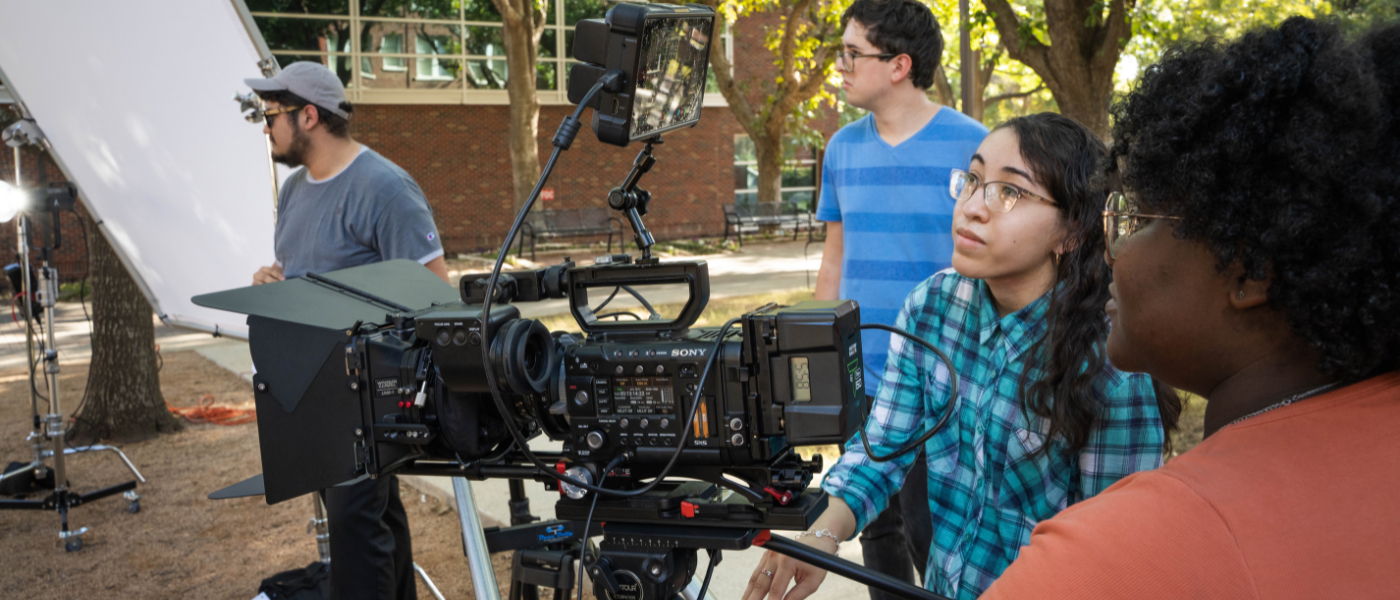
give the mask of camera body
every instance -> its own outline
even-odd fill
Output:
[[[258,372],[254,379],[268,501],[275,502],[358,477],[412,471],[420,460],[480,462],[505,453],[512,442],[505,418],[527,436],[543,435],[564,442],[558,464],[594,482],[612,459],[625,452],[629,460],[609,476],[620,487],[658,475],[679,447],[684,476],[742,491],[749,500],[764,502],[775,494],[801,495],[815,469],[789,452],[794,446],[844,443],[858,428],[863,414],[858,309],[853,302],[802,302],[790,307],[766,306],[743,315],[721,341],[719,328],[687,328],[683,322],[634,323],[617,330],[597,321],[587,335],[548,331],[536,320],[522,318],[513,304],[497,304],[483,320],[481,305],[461,303],[455,290],[412,261],[391,261],[300,279],[198,297],[203,305],[250,313],[250,345]],[[676,279],[678,273],[701,274],[694,289],[708,290],[703,263],[587,266],[554,271],[575,304],[593,287]],[[492,399],[486,371],[489,365],[507,409],[502,413]]]

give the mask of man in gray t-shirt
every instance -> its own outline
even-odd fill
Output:
[[[360,146],[358,153],[343,170],[319,181],[305,168],[289,176],[281,189],[275,233],[275,255],[285,277],[298,277],[308,273],[320,273],[387,260],[404,258],[415,260],[432,268],[443,265],[443,252],[429,206],[421,189],[407,173],[368,147]]]
[[[261,268],[254,276],[254,285],[393,259],[414,259],[447,281],[443,251],[430,207],[421,189],[405,171],[350,137],[347,124],[353,107],[345,101],[343,86],[333,73],[319,63],[296,62],[271,79],[245,79],[267,104],[265,132],[271,136],[273,160],[301,169],[291,175],[281,189],[274,240],[276,264]],[[324,491],[330,535],[330,597],[339,600],[416,600],[410,534],[395,475],[330,488]]]

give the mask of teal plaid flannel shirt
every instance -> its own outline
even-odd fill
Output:
[[[1049,421],[1033,414],[1028,422],[1019,402],[1019,380],[1027,365],[1025,353],[1045,330],[1049,293],[1018,312],[998,318],[985,284],[947,269],[922,283],[908,296],[895,326],[931,342],[951,357],[958,375],[960,401],[945,427],[924,445],[933,536],[924,582],[926,588],[951,598],[976,599],[1009,565],[1028,542],[1033,526],[1073,504],[1097,494],[1128,474],[1161,466],[1164,434],[1151,381],[1146,375],[1124,373],[1107,364],[1092,386],[1103,407],[1100,419],[1082,452],[1070,455],[1057,440],[1046,453],[1034,454],[1044,442]],[[949,372],[935,354],[901,336],[892,336],[885,372],[865,431],[873,450],[885,455],[919,437],[949,406]],[[900,489],[916,452],[882,464],[870,459],[855,436],[823,481],[823,489],[847,502],[862,531],[887,505],[890,497]]]

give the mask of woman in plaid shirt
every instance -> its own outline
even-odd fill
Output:
[[[1173,427],[1181,405],[1172,393],[1156,394],[1148,376],[1122,373],[1105,362],[1104,343],[1109,327],[1104,310],[1110,273],[1102,255],[1102,183],[1098,175],[1106,146],[1085,127],[1062,115],[1043,113],[1004,122],[983,141],[966,172],[954,170],[949,193],[955,197],[953,266],[919,285],[907,298],[895,326],[940,347],[951,358],[958,375],[958,398],[950,398],[949,371],[931,351],[893,335],[886,370],[864,431],[874,455],[886,457],[908,446],[950,410],[946,425],[924,444],[934,539],[923,579],[925,588],[955,599],[976,598],[1010,565],[1038,522],[1101,491],[1128,474],[1161,466],[1165,442],[1164,420]],[[822,483],[831,503],[810,531],[800,535],[800,541],[829,552],[867,526],[899,489],[917,453],[907,452],[887,461],[875,461],[856,437]],[[768,552],[751,578],[745,599],[798,600],[816,591],[826,573],[818,568]]]

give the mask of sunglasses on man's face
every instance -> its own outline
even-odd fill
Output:
[[[293,112],[305,107],[303,106],[294,106],[290,107],[282,107],[265,110],[263,113],[265,122],[268,127],[272,126],[276,116],[281,114]]]
[[[1121,192],[1112,192],[1108,196],[1103,213],[1105,241],[1110,264],[1118,258],[1118,252],[1126,240],[1143,229],[1154,219],[1181,220],[1181,217],[1160,215],[1142,214],[1136,201]]]

